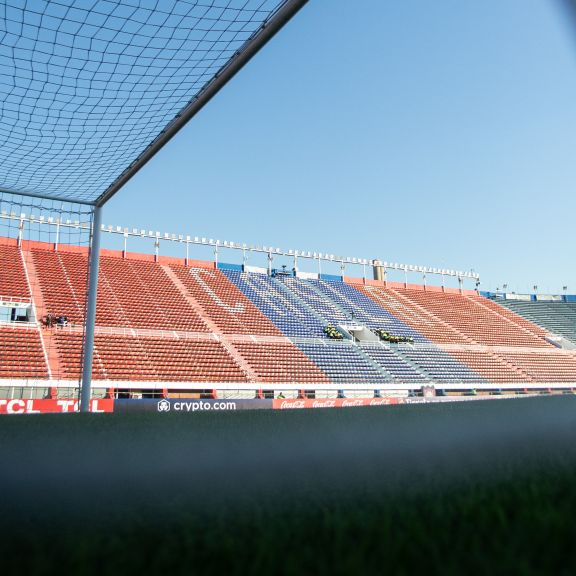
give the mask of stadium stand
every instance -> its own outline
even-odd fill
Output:
[[[542,327],[511,311],[490,300],[475,294],[473,297],[476,302],[493,311],[500,316],[505,318],[524,329],[533,334],[536,334],[538,338],[542,338],[549,332]]]
[[[132,328],[145,328],[197,332],[208,332],[206,325],[188,304],[160,266],[152,262],[116,258],[103,256],[101,260],[101,270],[98,290],[99,303],[96,325]],[[78,253],[56,252],[40,249],[32,249],[33,260],[47,311],[56,314],[66,314],[71,323],[82,323],[84,315],[87,260],[85,255]]]
[[[425,342],[426,338],[419,332],[397,318],[394,313],[386,309],[373,300],[367,297],[363,292],[356,289],[356,287],[343,282],[335,282],[320,280],[310,282],[315,286],[326,296],[345,310],[354,319],[373,329],[382,328],[393,334],[412,337],[415,342]]]
[[[0,325],[0,379],[47,379],[49,375],[40,337],[39,331],[36,326],[27,326],[20,324]]]
[[[366,356],[356,347],[346,342],[336,342],[326,341],[308,342],[300,341],[296,344],[308,356],[327,374],[332,382],[340,384],[389,384],[394,380],[391,374],[380,367]]]
[[[223,274],[249,298],[286,336],[298,338],[324,338],[324,321],[303,301],[292,292],[285,288],[281,283],[266,275],[257,273],[247,273],[230,270],[223,270]]]
[[[409,383],[421,386],[431,381],[422,370],[422,365],[419,363],[416,367],[416,364],[409,361],[399,353],[398,349],[394,350],[380,343],[372,344],[362,343],[362,351],[389,373],[395,383]]]
[[[330,381],[324,372],[302,352],[289,343],[257,343],[243,342],[235,345],[258,374],[262,382],[277,383],[329,383]]]
[[[162,267],[153,262],[147,262],[138,260],[103,257],[101,261],[101,275],[103,282],[109,289],[115,303],[132,328],[150,328],[191,332],[207,332],[208,328],[205,323],[189,305],[186,300],[168,276]],[[101,317],[101,322],[106,325],[125,325],[117,315],[109,318]]]
[[[359,286],[354,286],[362,293],[367,301],[365,307],[376,305],[399,318],[409,326],[418,327],[419,332],[426,336],[429,340],[439,343],[461,343],[465,344],[472,343],[472,340],[461,333],[444,321],[437,317],[424,307],[404,297],[402,292],[380,287],[366,286]]]
[[[450,351],[450,355],[469,367],[482,376],[489,382],[496,384],[520,384],[533,382],[533,380],[524,370],[508,361],[495,352],[475,349],[459,349]]]
[[[96,357],[93,373],[94,379],[103,380],[161,382],[179,382],[183,381],[202,382],[245,382],[247,378],[219,342],[207,340],[179,339],[163,337],[141,337],[97,334],[95,345]],[[81,334],[77,332],[66,332],[57,330],[55,334],[68,379],[79,378],[81,349]]]
[[[506,307],[516,314],[521,316],[530,321],[543,327],[552,333],[560,335],[576,343],[576,302],[548,301],[523,301],[506,299],[498,300],[498,304]]]
[[[493,303],[479,296],[464,295],[440,292],[408,289],[396,289],[369,286],[361,287],[362,291],[372,298],[382,306],[403,316],[405,321],[415,326],[434,342],[479,344],[497,346],[548,347],[552,346],[543,338],[544,332],[541,328],[503,310]]]
[[[335,302],[329,299],[315,288],[314,284],[308,281],[292,276],[284,277],[280,276],[279,279],[286,287],[324,319],[325,323],[333,325],[344,324],[351,320],[353,317]]]
[[[505,360],[519,367],[530,376],[533,381],[538,382],[576,382],[576,354],[568,352],[562,352],[558,350],[553,353],[544,353],[536,351],[524,352],[509,352],[500,354]]]
[[[109,389],[130,382],[167,390],[177,385],[179,391],[222,384],[253,385],[256,390],[283,384],[308,389],[333,383],[340,391],[370,386],[375,390],[419,389],[429,387],[460,389],[540,386],[567,386],[576,385],[576,351],[560,349],[546,340],[553,326],[569,334],[573,309],[569,306],[555,316],[547,310],[562,303],[524,302],[517,306],[527,318],[478,294],[412,286],[389,285],[375,281],[303,278],[284,273],[273,277],[261,272],[243,272],[235,266],[109,251],[102,251],[93,378]],[[13,239],[0,241],[0,294],[32,302],[35,312],[15,323],[5,313],[0,321],[0,380],[77,381],[80,375],[86,286],[87,250],[81,247],[24,241],[20,248]],[[355,340],[352,332],[343,341],[331,340],[324,332],[324,327],[354,324],[414,339],[414,344]],[[41,327],[40,318],[48,312],[67,315],[70,324],[63,327]]]
[[[21,252],[14,241],[13,245],[6,243],[0,243],[0,296],[7,298],[11,298],[15,300],[30,299],[30,293],[22,260]]]
[[[281,332],[237,287],[230,283],[222,272],[216,269],[196,268],[187,268],[183,266],[171,265],[170,268],[176,275],[190,295],[199,303],[205,312],[219,328],[223,332],[227,334],[248,334],[282,336]]]
[[[447,352],[435,347],[428,346],[424,348],[418,347],[411,348],[405,347],[401,350],[402,356],[408,359],[420,368],[429,378],[432,381],[443,383],[462,383],[473,384],[486,383],[486,379],[476,372],[467,366],[467,363],[459,362]]]

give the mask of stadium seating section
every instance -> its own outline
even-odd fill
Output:
[[[336,384],[345,388],[362,387],[363,383],[383,388],[461,385],[463,389],[481,386],[576,383],[576,350],[555,347],[546,337],[552,332],[576,343],[576,303],[508,301],[501,304],[469,291],[447,290],[352,279],[338,281],[242,271],[209,263],[104,251],[101,257],[93,378],[111,385],[127,381],[153,383],[169,388],[171,383],[189,384],[254,383],[255,388],[268,384]],[[77,247],[25,242],[20,248],[14,240],[0,239],[0,297],[10,301],[32,301],[34,312],[27,322],[4,321],[0,323],[0,380],[78,380],[80,373],[87,280],[87,251]],[[331,340],[323,330],[328,326],[358,325],[414,340],[398,344],[378,341],[377,337],[359,342],[345,332],[344,341]],[[69,321],[66,327],[46,328],[39,320],[47,314],[66,315]]]
[[[326,323],[303,301],[294,293],[286,289],[283,284],[264,274],[254,274],[225,270],[224,273],[230,282],[236,286],[286,335],[290,337],[315,338],[324,338],[323,328]]]
[[[0,244],[0,297],[11,297],[17,300],[24,298],[30,298],[30,291],[26,279],[21,252],[15,245],[4,245]]]
[[[522,316],[528,320],[545,328],[550,332],[564,337],[576,343],[576,302],[546,301],[527,301],[509,300],[500,300],[500,303],[518,315]]]
[[[0,379],[44,379],[48,378],[47,364],[43,352],[40,337],[40,333],[38,329],[21,326],[0,326]]]
[[[106,380],[160,382],[246,382],[246,377],[220,343],[209,340],[177,339],[158,337],[139,337],[97,334],[95,341],[95,358],[92,378]],[[72,378],[79,378],[82,334],[57,330],[56,337],[67,377]]]
[[[182,283],[192,298],[196,300],[202,308],[204,312],[218,327],[221,331],[227,334],[248,334],[282,336],[281,331],[235,286],[229,282],[224,274],[220,270],[214,269],[190,268],[172,265],[171,268]]]
[[[329,381],[325,373],[320,370],[310,359],[297,348],[288,343],[245,343],[235,345],[253,367],[262,381],[268,383],[328,383]]]

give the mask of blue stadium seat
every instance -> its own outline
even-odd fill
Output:
[[[372,300],[357,290],[351,285],[341,282],[330,282],[319,280],[310,280],[310,282],[359,322],[373,329],[381,328],[392,334],[402,336],[408,336],[413,338],[415,342],[429,342],[426,338],[384,309]]]
[[[231,270],[222,270],[228,279],[235,285],[287,336],[298,338],[324,338],[324,322],[298,298],[282,286],[280,282],[264,274],[239,272]]]
[[[357,347],[347,342],[332,342],[314,343],[299,341],[295,344],[308,355],[328,376],[333,383],[352,384],[389,384],[393,382],[393,378],[373,365],[368,359],[364,357]]]

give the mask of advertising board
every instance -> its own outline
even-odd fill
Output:
[[[338,408],[368,406],[378,406],[398,404],[400,399],[391,397],[384,397],[382,398],[344,398],[322,399],[277,399],[273,400],[273,408],[282,410],[287,409],[322,408]]]
[[[250,399],[237,399],[233,400],[221,399],[144,399],[140,400],[123,399],[115,401],[114,412],[133,412],[137,411],[154,412],[167,414],[170,413],[191,413],[213,411],[233,411],[247,409],[268,409],[272,408],[272,400]]]
[[[29,414],[52,413],[73,413],[79,411],[79,404],[77,400],[67,399],[0,399],[0,414]],[[96,413],[113,412],[114,408],[114,400],[110,399],[96,399],[91,401],[90,411]]]

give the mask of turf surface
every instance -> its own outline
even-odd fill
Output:
[[[468,403],[301,411],[248,411],[231,413],[13,416],[0,418],[0,543],[1,573],[163,574],[367,574],[576,574],[576,397],[564,396]]]

